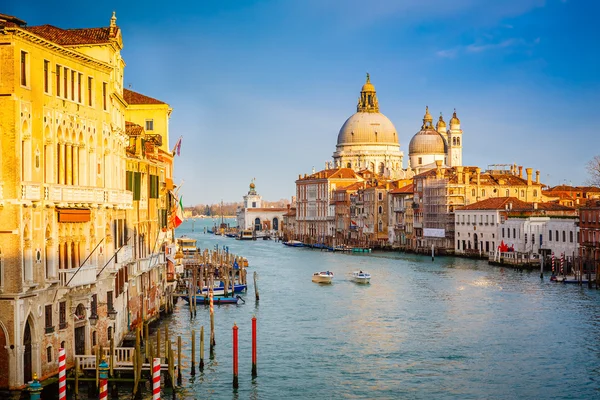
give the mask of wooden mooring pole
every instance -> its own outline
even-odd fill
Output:
[[[191,375],[194,376],[195,374],[195,332],[196,331],[192,330],[191,337]]]
[[[201,326],[200,337],[200,353],[199,370],[202,372],[204,368],[204,326]]]
[[[177,369],[177,383],[180,387],[181,385],[182,380],[181,365],[181,353],[182,345],[181,336],[178,336],[177,341],[177,362],[178,360]]]
[[[257,284],[258,276],[256,271],[254,271],[253,275],[255,294],[255,299],[257,303],[259,300],[259,292]]]

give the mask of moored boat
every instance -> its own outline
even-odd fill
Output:
[[[217,305],[226,304],[237,304],[240,302],[245,303],[242,297],[238,295],[234,297],[213,297],[213,304]],[[199,294],[195,296],[197,304],[210,304],[210,300],[209,296],[205,296]],[[188,304],[190,301],[190,297],[186,295],[187,296],[181,296]]]
[[[255,240],[255,237],[252,230],[246,229],[240,232],[238,239],[241,240]]]
[[[304,245],[302,242],[295,240],[289,240],[291,241],[284,242],[282,243],[286,246],[293,247],[304,247]]]
[[[352,274],[352,278],[354,282],[359,283],[367,284],[370,283],[371,276],[370,273],[361,270],[359,271],[354,271]]]
[[[316,283],[332,283],[333,276],[334,276],[333,272],[329,271],[324,271],[320,272],[315,272],[312,277],[312,281]]]

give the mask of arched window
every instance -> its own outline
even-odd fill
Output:
[[[485,189],[482,189],[482,197],[485,197],[486,194]]]
[[[379,165],[379,174],[382,175],[384,174],[385,170],[385,166],[383,162],[382,161]]]
[[[505,192],[505,196],[507,197],[511,196],[510,195],[509,189],[506,189]]]
[[[273,219],[273,230],[278,231],[279,229],[279,222],[277,217],[276,217],[274,218]]]
[[[380,220],[378,224],[378,230],[379,232],[383,231],[383,222]]]
[[[457,146],[460,146],[460,138],[457,138]]]
[[[571,244],[574,240],[574,238],[573,231],[570,231],[570,236],[569,234],[570,240]]]
[[[261,223],[260,218],[257,217],[254,222],[254,230],[256,231],[260,231],[261,229]]]
[[[348,162],[347,164],[347,168],[352,168],[351,162]]]
[[[474,189],[472,189],[472,196],[475,197],[476,195],[476,190]]]
[[[533,196],[536,197],[537,197],[537,190],[534,189],[533,192]]]
[[[521,190],[521,197],[525,197],[525,191],[523,190]]]
[[[383,207],[381,206],[379,206],[378,210],[379,214],[382,214],[383,212]]]

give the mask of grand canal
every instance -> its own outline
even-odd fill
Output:
[[[600,291],[551,283],[547,278],[541,281],[538,272],[530,273],[490,266],[486,262],[452,258],[435,258],[394,253],[352,255],[286,247],[273,241],[241,241],[203,233],[203,227],[213,221],[185,222],[177,231],[178,236],[185,234],[197,238],[200,248],[228,246],[230,252],[246,256],[250,261],[249,278],[255,270],[259,277],[260,303],[255,303],[253,285],[245,295],[246,305],[216,307],[216,352],[213,360],[208,360],[204,372],[191,378],[188,358],[183,366],[183,387],[179,392],[179,398],[247,399],[322,398],[426,398],[495,399],[518,398],[587,399],[600,397]],[[200,307],[196,318],[190,320],[188,305],[180,300],[174,314],[162,322],[170,327],[171,336],[182,335],[185,354],[189,355],[191,329],[209,328],[208,308]],[[239,325],[239,390],[232,389],[232,325]],[[251,379],[251,319],[254,314],[258,320],[258,378]],[[311,274],[319,269],[335,272],[334,284],[328,286],[311,283]],[[351,272],[359,269],[368,270],[373,277],[369,286],[354,284],[349,277]]]

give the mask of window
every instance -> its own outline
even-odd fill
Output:
[[[505,192],[505,196],[508,197],[510,196],[509,189],[506,189]]]
[[[525,234],[524,236],[525,244],[527,244],[527,236],[529,235]]]
[[[60,96],[61,94],[61,69],[62,69],[60,65],[56,64],[56,96]]]
[[[517,229],[513,228],[513,238],[514,238],[518,237],[516,235],[516,230]]]
[[[507,231],[508,238],[510,238],[510,228],[508,228]]]
[[[88,77],[88,106],[90,106],[90,108],[93,104],[93,79],[92,77]]]
[[[378,210],[379,214],[382,214],[383,213],[383,209],[382,206],[379,206]]]
[[[384,193],[380,192],[379,191],[378,196],[379,201],[382,201],[383,199],[383,194]]]
[[[574,240],[574,238],[573,231],[570,231],[570,235],[569,236],[571,244]]]
[[[59,329],[64,329],[67,327],[66,308],[66,302],[64,301],[59,303]]]
[[[107,111],[107,83],[103,82],[102,85],[103,104],[103,110]]]
[[[46,350],[47,354],[46,353],[48,363],[52,362],[52,346],[48,346]]]
[[[78,75],[78,95],[77,100],[80,104],[82,101],[82,80],[83,76],[80,72]]]
[[[555,230],[555,235],[556,241],[557,241],[561,240],[559,238],[559,231],[557,230]]]
[[[505,230],[506,229],[502,228],[502,235],[503,239],[505,236]]]
[[[28,82],[28,53],[24,51],[21,51],[21,62],[20,66],[21,78],[21,85],[23,86],[27,86]]]
[[[476,195],[476,190],[474,189],[472,189],[472,197],[475,197]]]
[[[153,119],[150,119],[145,121],[145,130],[148,131],[153,131]]]
[[[91,315],[95,316],[99,315],[97,313],[97,304],[98,306],[97,298],[97,294],[95,294],[92,296],[91,307]]]
[[[531,236],[532,241],[532,245],[535,244],[535,236],[533,233]]]
[[[485,197],[486,191],[485,193],[485,189],[482,189],[482,197]]]
[[[68,97],[68,73],[69,69],[66,67],[63,68],[64,76],[63,75],[64,91],[63,96],[66,100]]]
[[[44,60],[44,91],[45,93],[49,93],[49,62],[48,60]]]
[[[422,163],[422,157],[418,157],[418,165],[421,165]]]
[[[45,333],[51,333],[55,330],[54,329],[52,322],[52,304],[50,304],[45,306]]]
[[[565,242],[566,242],[566,232],[564,231],[562,231],[562,241]]]
[[[525,191],[523,190],[521,190],[521,197],[525,197]]]
[[[552,241],[552,232],[553,231],[549,230],[549,236],[548,240],[551,241]]]
[[[110,311],[114,309],[113,306],[113,292],[111,291],[107,291],[107,310]]]
[[[77,76],[75,71],[71,71],[71,100],[74,101],[75,101],[75,86],[76,76]]]

